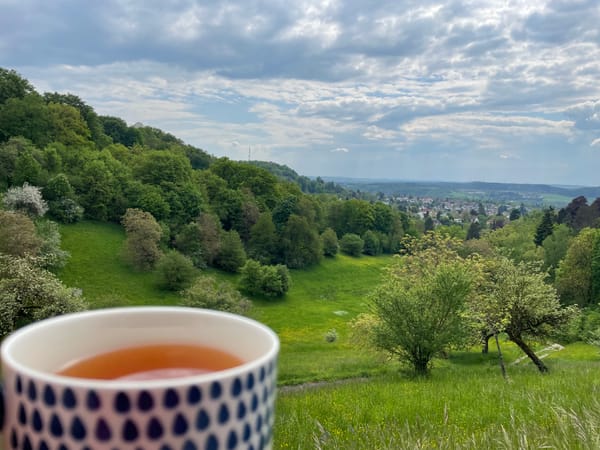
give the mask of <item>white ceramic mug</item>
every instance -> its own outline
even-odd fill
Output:
[[[272,447],[277,364],[279,341],[274,332],[256,321],[232,314],[202,309],[174,307],[128,307],[98,310],[66,315],[38,322],[20,329],[5,339],[1,347],[4,393],[3,441],[5,450],[85,450],[115,449],[172,450],[263,449]],[[75,360],[122,348],[153,343],[179,343],[204,345],[225,351],[241,359],[243,364],[229,369],[198,375],[160,380],[137,381],[84,379],[57,375],[56,370]]]

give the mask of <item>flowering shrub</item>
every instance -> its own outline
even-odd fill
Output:
[[[15,186],[9,189],[4,196],[4,204],[7,209],[22,212],[30,216],[37,217],[43,216],[48,210],[48,206],[46,202],[43,198],[39,187],[33,186],[25,182],[22,187]]]

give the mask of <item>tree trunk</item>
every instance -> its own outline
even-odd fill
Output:
[[[509,335],[510,340],[512,340],[532,361],[537,367],[541,373],[548,372],[548,369],[542,361],[531,349],[521,338],[520,336],[513,336]]]
[[[502,353],[500,346],[498,337],[498,333],[495,333],[494,335],[498,352],[499,364],[501,369],[502,375],[505,380],[508,380],[506,369]]]
[[[481,332],[482,353],[483,354],[487,354],[489,350],[489,339],[494,335],[493,333],[489,333],[486,329]]]

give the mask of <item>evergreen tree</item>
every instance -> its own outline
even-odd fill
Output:
[[[473,221],[469,227],[466,238],[466,240],[479,239],[480,235],[481,227],[478,221]]]
[[[424,224],[424,232],[433,231],[434,229],[434,224],[433,220],[429,214],[425,217]]]
[[[553,231],[554,217],[554,209],[551,207],[545,210],[540,223],[537,228],[535,233],[534,242],[536,246],[540,246],[547,237],[551,235]]]
[[[512,221],[517,220],[521,217],[521,213],[520,209],[516,208],[513,208],[510,213],[509,220]]]

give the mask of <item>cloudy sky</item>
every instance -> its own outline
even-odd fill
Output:
[[[214,155],[238,159],[253,158],[286,164],[305,176],[341,176],[413,180],[490,181],[600,185],[600,3],[596,0],[452,0],[448,1],[360,0],[111,0],[95,1],[63,0],[0,0],[0,67],[17,70],[40,91],[73,92],[101,113],[163,129]]]

